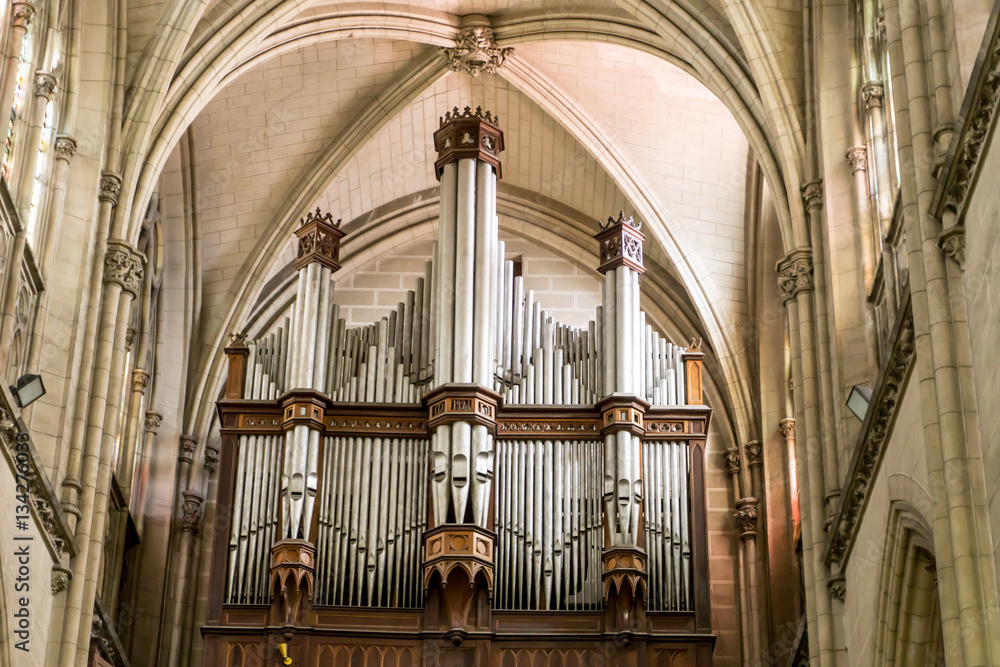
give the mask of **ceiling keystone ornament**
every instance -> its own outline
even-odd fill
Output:
[[[183,514],[182,521],[182,530],[189,532],[196,532],[198,528],[198,523],[201,513],[201,507],[205,499],[199,494],[185,490],[182,494],[184,501],[182,505],[182,510]]]
[[[486,26],[475,26],[461,29],[454,48],[445,48],[441,50],[450,62],[452,71],[466,73],[473,77],[478,77],[481,73],[494,74],[505,64],[506,60],[513,52],[513,47],[498,47],[492,29]]]
[[[56,78],[52,73],[41,71],[36,71],[34,82],[34,93],[36,97],[44,97],[47,101],[56,90]]]
[[[778,285],[785,302],[796,298],[800,292],[813,290],[813,274],[814,270],[811,249],[800,249],[792,252],[785,259],[778,263],[777,269],[779,274]]]
[[[748,466],[752,468],[756,466],[760,466],[763,462],[762,457],[762,444],[758,441],[750,441],[745,445],[745,449]]]
[[[866,171],[867,167],[866,147],[862,146],[858,146],[850,148],[846,151],[845,156],[849,162],[852,168],[852,173],[856,173],[860,171]]]
[[[882,106],[883,92],[883,85],[879,82],[875,81],[871,81],[863,85],[861,90],[862,98],[867,109],[877,108]]]
[[[779,430],[781,434],[786,440],[795,437],[795,420],[792,418],[784,418],[779,423]]]
[[[844,575],[839,575],[831,578],[827,583],[827,587],[832,597],[844,603],[846,596],[846,581]]]
[[[955,226],[941,233],[938,238],[938,244],[947,256],[951,259],[963,270],[965,269],[965,230],[963,225],[955,225]]]
[[[816,181],[810,182],[802,186],[801,191],[802,197],[808,211],[823,207],[823,182],[821,179]]]
[[[180,446],[178,456],[179,461],[190,464],[193,460],[195,452],[197,449],[198,443],[197,439],[192,436],[182,435],[180,439]]]
[[[54,151],[57,159],[63,160],[69,162],[74,155],[77,149],[77,142],[72,136],[65,134],[56,135]]]
[[[114,205],[117,204],[121,189],[122,181],[121,177],[116,173],[104,170],[101,174],[99,186],[100,190],[99,195],[99,200],[109,202]]]

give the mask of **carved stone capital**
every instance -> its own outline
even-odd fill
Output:
[[[122,185],[122,179],[118,174],[108,171],[102,171],[99,184],[100,191],[99,194],[99,200],[109,202],[113,205],[117,205]]]
[[[104,281],[116,283],[120,285],[124,291],[129,292],[133,297],[137,295],[142,281],[143,269],[140,257],[126,244],[115,242],[111,242],[108,246],[105,256],[105,262]]]
[[[148,389],[150,378],[150,374],[142,369],[135,369],[132,374],[133,390],[145,394],[147,387]]]
[[[744,448],[746,455],[747,463],[750,469],[763,464],[762,451],[762,444],[758,441],[751,441],[746,444]]]
[[[802,198],[808,212],[816,209],[820,209],[823,205],[823,182],[822,179],[804,184],[801,189]]]
[[[183,497],[182,512],[182,530],[193,533],[197,532],[198,524],[201,514],[201,509],[204,501],[204,497],[197,493],[189,491],[185,491],[181,493]]]
[[[160,413],[151,410],[146,412],[145,419],[145,428],[147,432],[150,432],[155,435],[158,431],[159,427],[161,426],[163,417]]]
[[[52,594],[54,595],[66,589],[73,576],[71,570],[64,568],[59,565],[53,565],[51,573],[51,586]]]
[[[198,440],[192,436],[186,435],[182,435],[180,438],[180,446],[178,456],[178,461],[189,464],[193,462],[194,455],[198,447]]]
[[[784,301],[788,301],[797,297],[800,292],[813,290],[813,276],[814,270],[811,250],[805,249],[800,249],[792,252],[785,259],[778,263],[777,269],[779,274],[778,282]]]
[[[883,86],[881,82],[871,81],[863,85],[861,90],[862,98],[867,109],[871,109],[882,107],[883,93]]]
[[[964,270],[965,266],[965,230],[963,225],[956,225],[940,234],[938,238],[938,244],[947,256],[958,264],[959,268]]]
[[[731,476],[739,473],[740,469],[740,456],[738,448],[733,447],[726,450],[725,457],[727,469]]]
[[[779,423],[779,431],[786,440],[795,438],[795,418],[784,418]]]
[[[49,100],[55,91],[57,83],[56,77],[52,73],[41,71],[36,71],[34,79],[34,93],[36,97],[42,97],[46,100]]]
[[[757,507],[758,500],[752,497],[748,497],[737,502],[737,508],[733,515],[734,522],[736,527],[740,532],[740,538],[745,540],[756,536],[756,527],[758,518]]]
[[[473,77],[477,77],[483,73],[494,74],[505,64],[507,57],[514,52],[512,47],[498,47],[493,31],[489,26],[474,26],[463,28],[456,39],[456,46],[452,48],[443,48],[442,52],[451,64],[452,71],[459,72],[465,72]]]
[[[867,171],[867,149],[863,146],[857,146],[851,148],[846,151],[845,156],[851,165],[852,169],[852,173],[856,174],[858,171]]]
[[[56,136],[54,149],[56,158],[64,161],[69,162],[75,154],[78,146],[76,141],[72,136],[65,134],[60,134]]]
[[[12,21],[12,25],[16,28],[27,29],[34,17],[36,12],[35,6],[29,2],[16,2],[13,4]]]
[[[220,451],[215,448],[206,446],[203,453],[204,462],[203,465],[204,469],[210,473],[214,473],[218,466],[220,458]]]
[[[828,590],[831,596],[844,603],[846,596],[846,578],[842,575],[837,575],[828,580],[827,585]]]

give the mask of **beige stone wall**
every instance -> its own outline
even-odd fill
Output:
[[[862,516],[855,543],[846,570],[846,597],[843,616],[847,653],[853,665],[874,665],[874,649],[882,568],[885,557],[886,537],[892,502],[904,502],[914,507],[910,510],[922,513],[928,525],[930,507],[926,502],[929,485],[924,449],[919,388],[911,373],[898,407],[896,422],[884,450],[883,460],[869,492],[867,506]],[[923,493],[913,492],[918,487]]]
[[[41,667],[45,665],[48,653],[54,650],[50,644],[54,639],[49,633],[53,612],[53,598],[51,586],[51,572],[53,561],[42,539],[38,522],[34,519],[28,520],[28,530],[18,530],[16,523],[16,484],[13,470],[7,465],[7,460],[4,455],[0,460],[0,543],[3,547],[0,553],[0,589],[5,607],[5,617],[0,620],[0,632],[4,632],[6,641],[10,642],[10,657],[15,667]],[[30,617],[28,653],[15,649],[13,644],[20,640],[11,634],[17,628],[17,621],[13,616],[19,609],[20,597],[27,597]],[[14,552],[21,545],[28,545],[29,555],[27,590],[18,591],[19,564]],[[30,536],[30,541],[14,540]]]
[[[992,546],[998,574],[1000,578],[1000,360],[1000,256],[1000,183],[992,176],[1000,172],[1000,151],[995,142],[983,156],[982,176],[972,196],[966,219],[966,264],[965,276],[968,305],[973,367],[984,470],[993,540]]]

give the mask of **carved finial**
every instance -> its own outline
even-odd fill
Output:
[[[240,347],[245,346],[247,339],[247,333],[243,332],[235,332],[230,335],[230,340],[233,346]]]
[[[689,347],[687,351],[690,352],[701,352],[702,338],[692,338]]]
[[[616,225],[627,225],[640,232],[642,225],[641,221],[637,222],[634,220],[633,216],[625,216],[624,211],[620,211],[618,217],[609,216],[606,223],[598,221],[599,226],[602,231]]]
[[[300,220],[300,227],[303,227],[308,224],[315,221],[324,222],[338,229],[343,219],[338,219],[334,221],[332,213],[328,212],[324,215],[318,205],[314,212],[308,212],[306,216]]]
[[[470,106],[465,106],[461,112],[456,105],[453,110],[444,114],[444,116],[439,117],[439,127],[442,127],[448,123],[461,119],[480,119],[495,127],[499,127],[499,115],[494,116],[489,110],[485,111],[478,105],[474,112]]]

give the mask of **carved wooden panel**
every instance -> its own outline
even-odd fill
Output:
[[[315,665],[326,667],[418,667],[420,663],[420,657],[416,647],[398,646],[373,646],[334,644],[322,644],[318,649]]]
[[[234,642],[229,645],[226,658],[226,667],[259,667],[264,665],[263,646],[259,643],[255,643]]]
[[[493,657],[493,667],[586,667],[603,662],[603,658],[595,649],[556,649],[550,650],[538,648],[530,648],[518,649],[511,648],[495,651]]]

